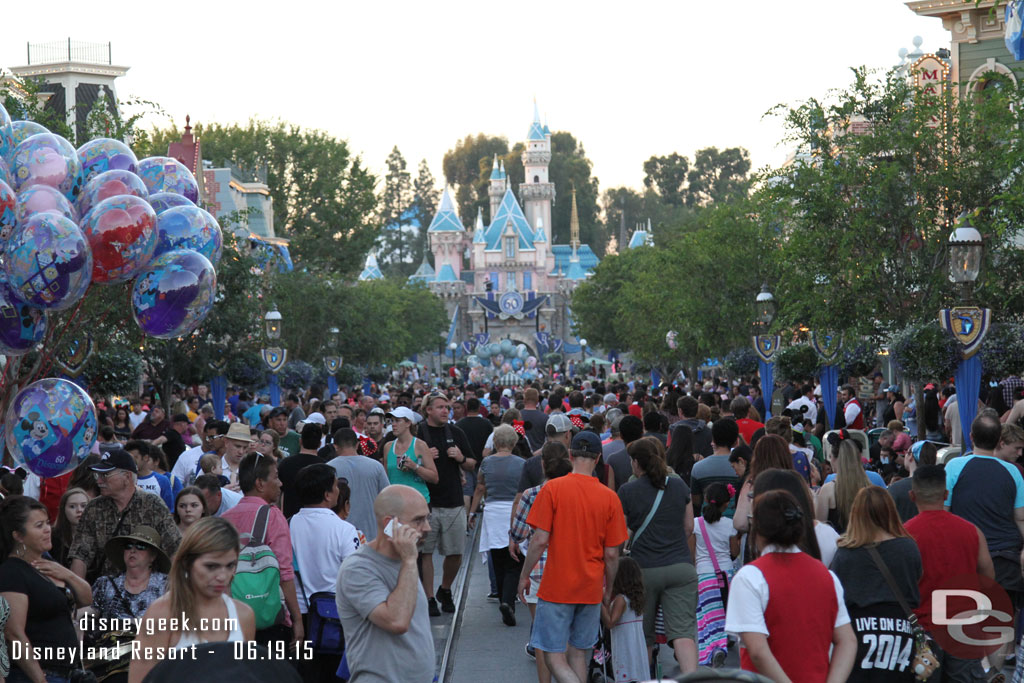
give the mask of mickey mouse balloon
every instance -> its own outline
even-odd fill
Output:
[[[159,256],[143,269],[135,281],[132,290],[132,310],[135,321],[147,336],[165,339],[175,338],[190,333],[201,323],[212,307],[216,284],[215,268],[206,257],[192,249],[177,249]]]
[[[5,434],[6,444],[16,465],[22,465],[40,477],[56,477],[73,469],[89,454],[96,439],[98,424],[93,403],[86,392],[74,383],[63,379],[49,378],[32,383],[17,394],[9,406],[5,422]]]

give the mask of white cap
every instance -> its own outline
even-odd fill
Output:
[[[418,423],[420,420],[420,415],[409,408],[404,406],[400,406],[388,412],[387,415],[392,417],[401,418],[409,420],[414,424]]]
[[[300,430],[304,425],[314,423],[312,424],[325,425],[326,421],[324,415],[319,412],[312,412],[305,419],[298,422],[297,425]]]

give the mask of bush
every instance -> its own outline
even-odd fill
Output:
[[[299,392],[304,390],[310,386],[314,378],[315,373],[313,367],[308,363],[302,360],[287,362],[278,374],[278,381],[282,390],[287,390]]]
[[[786,346],[779,350],[775,359],[777,379],[785,381],[801,382],[817,375],[820,358],[809,344],[799,344]]]
[[[755,374],[758,370],[758,357],[756,351],[749,345],[732,350],[725,356],[723,364],[729,373],[740,376],[750,376]]]
[[[1021,375],[1024,371],[1024,326],[1016,323],[993,323],[980,349],[983,371],[986,375],[1000,380],[1011,375]]]
[[[913,323],[898,332],[891,338],[890,349],[893,360],[905,378],[912,381],[924,381],[929,379],[950,377],[954,373],[960,361],[960,346],[952,336],[942,329],[937,318],[926,322]]]
[[[83,373],[88,383],[89,392],[106,396],[132,394],[138,390],[139,382],[143,371],[141,358],[138,353],[125,348],[113,347],[95,353],[87,360]]]
[[[252,352],[237,356],[229,361],[226,371],[226,375],[229,382],[249,391],[253,391],[263,388],[267,383],[267,368],[259,353]]]
[[[844,343],[844,347],[838,360],[840,378],[859,377],[868,375],[878,365],[877,346],[867,341],[862,340],[855,344]]]

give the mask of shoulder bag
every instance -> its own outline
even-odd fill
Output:
[[[704,518],[702,516],[698,518],[699,527],[712,562],[722,601],[723,609],[727,606],[729,590],[729,578],[727,572],[721,569],[717,559],[717,555],[714,549],[707,531]]]
[[[665,478],[665,488],[658,490],[654,501],[651,508],[642,524],[628,539],[623,549],[623,555],[627,556],[631,554],[631,550],[636,541],[646,529],[653,518],[660,504],[668,484],[668,477]]]
[[[929,636],[919,624],[915,615],[905,600],[892,574],[881,557],[875,545],[869,545],[864,547],[894,594],[900,607],[906,615],[911,627],[915,644],[913,661],[911,667],[918,681],[927,681],[933,673],[939,669],[939,660],[935,655],[929,643]]]

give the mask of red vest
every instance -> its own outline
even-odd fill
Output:
[[[863,408],[857,399],[853,398],[843,406],[851,405],[851,403],[857,405],[860,411],[852,424],[847,424],[847,429],[854,429],[863,430],[865,425],[864,420],[864,413]]]
[[[829,651],[838,610],[838,603],[832,577],[821,562],[802,552],[796,553],[772,552],[751,563],[761,571],[769,587],[769,598],[764,617],[769,634],[767,640],[771,652],[790,679],[804,683],[818,683],[826,680],[829,667]],[[741,666],[745,670],[758,672],[744,647],[741,651]]]

